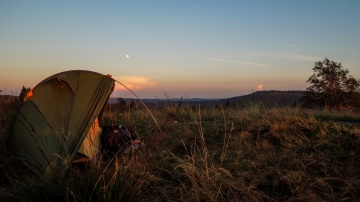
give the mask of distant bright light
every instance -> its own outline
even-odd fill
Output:
[[[263,85],[261,84],[257,86],[257,91],[263,91]]]
[[[128,54],[126,54],[125,57],[128,58],[131,56]]]

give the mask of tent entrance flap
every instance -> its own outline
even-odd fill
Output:
[[[78,153],[86,157],[88,160],[93,158],[97,153],[98,152],[98,148],[100,141],[101,128],[99,126],[98,118],[96,118],[93,124],[87,134],[78,151]]]

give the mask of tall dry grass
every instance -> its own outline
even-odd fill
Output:
[[[6,183],[0,187],[0,197],[5,199],[50,201],[55,198],[74,201],[121,201],[125,200],[138,201],[280,201],[284,200],[297,201],[360,201],[360,178],[357,171],[360,165],[360,115],[352,112],[342,112],[330,110],[307,110],[296,107],[292,108],[269,108],[259,105],[255,105],[245,108],[209,108],[168,106],[150,110],[158,122],[160,130],[145,109],[129,109],[122,111],[105,111],[102,122],[131,127],[145,144],[145,148],[133,151],[131,155],[119,155],[108,161],[91,163],[84,165],[73,165],[67,174],[50,183],[29,175],[25,178],[18,178],[6,174],[1,178]]]

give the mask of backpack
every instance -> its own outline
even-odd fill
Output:
[[[135,138],[133,134],[132,136],[132,130],[125,127],[117,126],[104,126],[103,125],[102,130],[100,137],[100,144],[99,149],[103,156],[104,160],[111,158],[116,155],[120,153],[128,153],[131,148],[133,143],[131,142],[135,141]]]

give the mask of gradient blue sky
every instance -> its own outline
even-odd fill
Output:
[[[208,1],[172,1],[168,0],[158,1],[46,1],[25,1],[1,0],[0,8],[0,90],[18,94],[23,85],[32,87],[47,77],[59,72],[74,69],[83,69],[109,74],[132,89],[140,98],[183,97],[223,98],[247,94],[262,86],[262,90],[304,90],[308,85],[305,80],[312,74],[313,63],[326,57],[342,63],[356,79],[360,79],[360,0],[337,0],[239,1]],[[117,86],[114,96],[133,97],[128,93]]]

